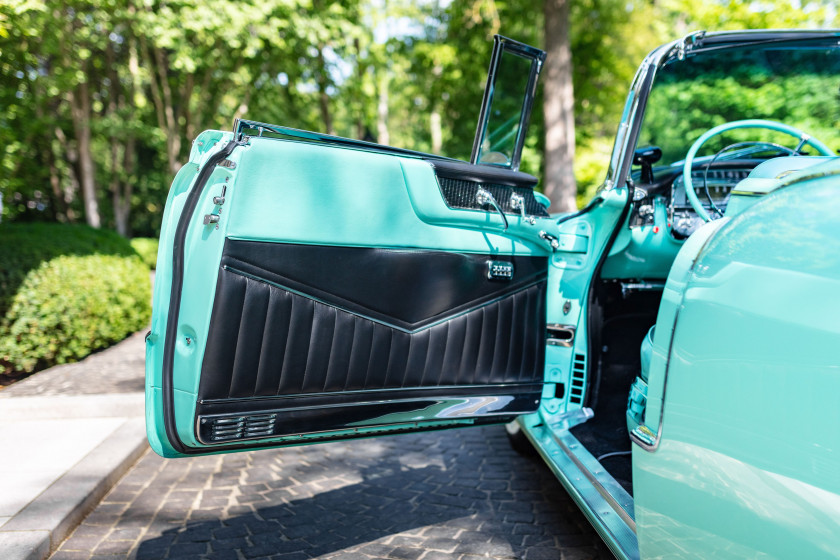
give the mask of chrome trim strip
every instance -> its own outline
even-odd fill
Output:
[[[660,444],[662,437],[664,422],[664,413],[666,401],[667,384],[671,363],[671,356],[673,349],[675,336],[679,322],[680,314],[683,306],[682,300],[675,313],[674,326],[671,332],[667,357],[667,361],[662,386],[662,394],[657,432],[655,433],[647,426],[643,423],[628,432],[631,440],[647,452],[655,452]],[[683,301],[685,296],[683,292]]]
[[[499,417],[506,419],[513,418],[535,408],[535,401],[510,395],[489,395],[485,396],[448,396],[421,398],[371,400],[360,402],[294,406],[269,410],[211,413],[197,414],[195,422],[195,437],[203,445],[214,445],[266,438],[284,440],[289,438],[297,439],[339,432],[362,434],[371,429],[387,429],[398,430],[410,427],[422,428],[427,426],[468,425],[498,421],[493,419]],[[312,411],[321,413],[330,410],[342,413],[342,417],[332,415],[337,425],[317,428],[300,423],[300,418],[296,413]],[[363,417],[356,416],[352,422],[342,411],[361,410],[367,411]],[[389,409],[388,404],[411,406],[403,410]],[[277,427],[292,427],[285,433],[275,433]],[[244,437],[230,437],[239,434]]]
[[[556,431],[542,423],[530,428],[521,416],[518,421],[529,439],[613,553],[620,559],[639,559],[639,553],[632,497],[602,468],[600,464],[569,431]]]
[[[353,390],[343,390],[339,392],[300,393],[285,395],[254,396],[213,399],[199,399],[199,404],[221,404],[245,401],[251,402],[265,400],[298,399],[325,397],[332,397],[338,394],[344,395],[371,394],[373,398],[378,395],[393,392],[404,392],[406,387],[396,387],[392,388],[365,389]],[[533,387],[537,390],[541,390],[543,382],[529,382],[527,383],[508,383],[486,384],[454,385],[446,385],[415,387],[411,387],[410,391],[452,390],[491,389],[500,389]]]
[[[604,499],[635,533],[636,529],[633,498],[627,493],[619,483],[613,479],[597,460],[569,431],[558,431],[552,430],[552,437],[581,471]]]
[[[279,445],[295,441],[304,442],[308,440],[329,437],[337,432],[348,432],[354,434],[367,434],[374,435],[374,432],[381,432],[404,431],[408,429],[426,429],[438,426],[442,428],[471,426],[475,424],[474,419],[421,420],[396,424],[373,424],[360,427],[343,427],[332,430],[324,430],[293,435],[275,436],[271,434],[266,434],[214,442],[205,440],[200,435],[199,421],[210,417],[205,416],[196,418],[194,430],[198,441],[204,445],[213,446],[251,442],[258,440],[269,445]]]

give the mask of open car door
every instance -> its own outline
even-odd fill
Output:
[[[147,339],[147,429],[150,443],[158,454],[172,457],[511,420],[539,408],[545,353],[547,267],[557,227],[534,195],[535,178],[516,171],[542,52],[498,38],[476,146],[481,147],[485,133],[506,136],[491,123],[506,123],[515,139],[507,154],[492,146],[491,164],[468,163],[253,122],[237,121],[233,133],[206,131],[194,143],[190,159],[175,178],[165,210],[158,261],[152,329]],[[519,79],[520,101],[513,119],[491,116],[495,69],[506,63],[507,57],[528,70]]]

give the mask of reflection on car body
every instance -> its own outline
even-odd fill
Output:
[[[543,52],[500,37],[496,42],[471,163],[251,121],[237,120],[233,132],[204,131],[171,188],[163,223],[151,334],[147,340],[147,421],[150,444],[162,456],[177,457],[506,421],[517,446],[527,437],[618,557],[836,557],[840,552],[840,362],[835,351],[840,341],[840,196],[840,162],[831,147],[839,146],[840,31],[744,31],[694,34],[656,49],[644,60],[629,94],[607,177],[595,199],[577,214],[550,216],[534,177],[517,170]]]

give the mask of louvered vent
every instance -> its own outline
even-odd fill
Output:
[[[442,193],[447,204],[451,208],[481,210],[486,210],[485,206],[481,208],[476,201],[476,195],[479,188],[483,188],[491,193],[504,212],[511,214],[520,214],[519,210],[511,207],[511,198],[513,194],[518,194],[523,197],[526,215],[541,217],[548,217],[549,215],[546,209],[537,201],[531,188],[479,182],[438,176],[438,179]]]
[[[569,402],[575,404],[582,404],[583,400],[585,383],[586,363],[584,354],[576,354],[574,360],[572,371],[572,376],[570,388]]]
[[[262,414],[257,415],[202,419],[202,427],[209,425],[209,441],[214,442],[227,441],[271,436],[275,432],[276,414]]]

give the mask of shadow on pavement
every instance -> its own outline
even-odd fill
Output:
[[[233,558],[237,549],[249,558],[270,556],[283,553],[301,552],[300,556],[319,556],[373,542],[394,535],[470,516],[491,509],[482,492],[475,492],[475,481],[442,488],[442,483],[454,484],[444,470],[436,466],[408,469],[395,462],[384,462],[361,472],[364,481],[302,499],[266,507],[229,519],[188,522],[186,526],[168,530],[158,538],[143,542],[139,547],[137,558],[159,558],[167,553],[171,556],[205,554],[209,558]],[[372,544],[367,552],[370,556],[384,556],[402,545],[433,544],[439,549],[452,551],[463,542],[454,538],[458,533],[473,527],[475,523],[468,519],[463,529],[456,523],[446,523],[449,530],[435,533],[450,535],[421,538],[404,537],[386,545]],[[206,554],[208,542],[214,553]]]
[[[500,426],[375,438],[284,449],[170,460],[148,453],[60,548],[67,560],[109,554],[122,558],[211,558],[217,560],[263,558],[310,558],[436,560],[472,555],[500,559],[611,558],[592,529],[542,460],[524,458],[512,451]]]

